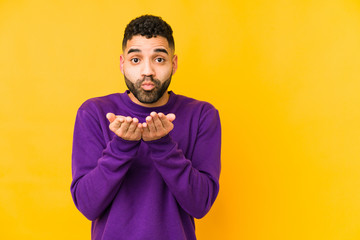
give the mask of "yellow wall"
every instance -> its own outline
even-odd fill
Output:
[[[179,60],[179,68],[173,79],[171,87],[175,92],[211,102],[220,110],[223,127],[223,140],[221,192],[213,208],[204,219],[197,221],[198,239],[295,240],[305,239],[350,240],[360,239],[360,33],[360,2],[355,0],[256,0],[150,1],[144,0],[120,1],[42,1],[0,0],[0,7],[0,195],[0,222],[2,239],[90,239],[90,223],[74,208],[69,189],[71,178],[71,147],[74,119],[78,106],[88,98],[126,90],[118,67],[123,29],[131,19],[145,13],[160,15],[173,26]]]

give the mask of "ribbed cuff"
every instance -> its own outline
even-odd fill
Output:
[[[110,146],[112,150],[116,154],[124,154],[128,156],[132,156],[136,155],[138,149],[141,141],[140,140],[136,141],[131,141],[125,140],[115,135],[113,139],[110,142]]]
[[[151,151],[152,156],[157,157],[161,157],[164,155],[168,154],[176,145],[176,144],[172,139],[170,135],[169,134],[159,139],[151,141],[145,141],[148,145]]]

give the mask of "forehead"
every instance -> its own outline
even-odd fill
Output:
[[[128,39],[126,47],[124,50],[125,55],[130,49],[138,49],[142,52],[147,52],[145,51],[151,52],[156,49],[160,48],[164,48],[170,52],[170,48],[167,39],[161,36],[158,36],[150,38],[146,38],[145,36],[138,35],[133,37],[129,41]]]

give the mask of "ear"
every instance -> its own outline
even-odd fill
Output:
[[[173,64],[172,69],[172,74],[176,74],[175,73],[177,69],[178,63],[178,59],[177,55],[174,55],[172,61],[172,66]]]
[[[120,56],[120,69],[123,75],[124,73],[124,68],[123,70],[124,60],[125,62],[124,57],[122,53]]]

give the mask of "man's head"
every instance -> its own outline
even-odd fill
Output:
[[[174,42],[171,27],[159,17],[149,15],[145,15],[131,21],[125,29],[123,44],[123,53],[120,57],[120,69],[124,75],[126,84],[130,91],[129,95],[132,100],[140,105],[149,106],[160,106],[166,103],[168,99],[168,95],[166,91],[170,83],[171,79],[177,68],[177,57],[174,53]]]

